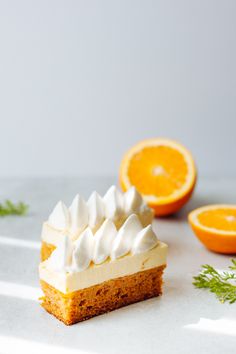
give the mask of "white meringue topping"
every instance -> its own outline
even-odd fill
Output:
[[[135,187],[131,187],[124,195],[115,186],[111,186],[103,198],[96,192],[93,192],[87,202],[87,204],[80,195],[76,195],[69,209],[66,206],[62,201],[58,202],[54,209],[49,217],[47,224],[56,230],[66,232],[74,241],[84,229],[89,226],[94,234],[107,218],[113,221],[117,229],[119,229],[127,218],[132,214],[137,214],[141,222],[144,227],[152,222],[154,214],[152,209],[148,207]],[[47,241],[51,236],[46,235]],[[52,240],[54,240],[55,236],[52,236]]]
[[[71,267],[73,272],[82,271],[89,267],[93,254],[94,238],[92,232],[90,228],[86,228],[81,234],[78,239],[74,242],[74,250],[72,256],[72,265]]]
[[[150,208],[148,206],[144,201],[141,195],[133,185],[124,195],[124,209],[127,216],[132,214],[133,213],[137,214],[138,215],[141,222],[144,227],[148,225],[152,222],[154,214],[153,210]]]
[[[143,202],[138,213],[139,217],[140,220],[143,226],[145,227],[150,224],[152,223],[154,215],[154,211],[144,203]]]
[[[100,225],[101,225],[104,220],[105,215],[104,214],[104,205],[102,197],[96,192],[93,192],[88,200],[87,204],[89,213],[89,217],[88,224],[91,229],[96,231]]]
[[[77,194],[72,202],[72,203],[69,209],[70,213],[71,222],[70,231],[74,236],[75,237],[85,229],[88,224],[88,208],[85,201]]]
[[[61,235],[61,239],[56,250],[52,253],[47,262],[49,268],[55,271],[70,272],[70,273],[83,271],[88,268],[92,260],[96,264],[100,264],[106,261],[109,256],[113,261],[116,259],[126,255],[131,251],[131,254],[137,254],[145,252],[155,247],[159,242],[150,225],[143,229],[139,219],[136,214],[131,214],[117,233],[115,225],[110,219],[106,219],[96,233],[93,235],[92,230],[88,227],[81,233],[76,241],[72,241],[68,235]]]
[[[106,219],[102,225],[95,234],[94,237],[94,246],[93,261],[95,264],[99,264],[103,262],[107,259],[110,254],[111,248],[112,248],[112,244],[117,234],[117,232],[116,228],[114,224],[110,219]]]
[[[124,202],[122,193],[113,185],[109,189],[104,196],[103,199],[105,207],[105,217],[110,219],[114,221],[116,221],[124,217],[124,213],[123,206]]]
[[[149,225],[143,229],[137,234],[132,247],[132,254],[137,254],[142,253],[151,249],[155,247],[158,243],[158,239],[156,235],[152,229],[151,225]]]
[[[70,215],[68,209],[65,204],[61,201],[59,201],[56,205],[49,217],[48,222],[51,226],[59,230],[67,230],[70,226]]]
[[[133,243],[136,236],[142,228],[142,226],[140,222],[138,217],[134,214],[131,214],[126,221],[120,229],[114,241],[111,253],[111,258],[114,259],[118,258],[127,254],[131,249]]]
[[[72,241],[70,240],[69,236],[65,235],[61,235],[61,239],[59,243],[57,248],[53,251],[51,255],[48,259],[48,268],[53,270],[56,271],[67,271],[70,266],[71,262],[71,258],[73,249]]]
[[[55,233],[58,229],[58,246],[46,262],[49,268],[56,271],[68,272],[72,273],[82,271],[88,268],[91,262],[95,264],[100,264],[106,261],[109,257],[113,260],[124,256],[131,252],[131,254],[137,254],[150,250],[158,244],[158,240],[150,225],[153,217],[153,211],[148,207],[135,187],[131,187],[124,195],[115,186],[111,186],[103,198],[96,192],[92,193],[87,203],[78,194],[73,200],[69,210],[62,201],[57,203],[46,224],[48,228],[44,229]]]
[[[124,208],[126,215],[129,215],[133,213],[138,213],[143,202],[143,198],[134,186],[128,189],[128,190],[124,195]]]

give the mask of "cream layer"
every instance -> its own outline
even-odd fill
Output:
[[[42,241],[55,246],[58,246],[63,236],[63,235],[68,234],[71,238],[72,236],[68,230],[66,231],[61,231],[56,229],[51,226],[46,222],[43,223],[43,224],[41,236]]]
[[[40,279],[44,281],[58,290],[65,294],[71,293],[71,292],[87,288],[104,282],[113,279],[133,274],[142,271],[161,266],[166,264],[167,250],[168,246],[160,241],[156,247],[146,252],[134,255],[130,254],[113,261],[109,259],[105,262],[99,265],[91,264],[86,270],[74,273],[58,272],[48,269],[47,264],[47,260],[39,264],[39,273]]]

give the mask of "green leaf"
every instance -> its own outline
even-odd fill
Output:
[[[0,217],[6,216],[9,215],[17,215],[21,216],[26,214],[28,210],[28,205],[22,202],[15,203],[15,204],[11,201],[9,200],[4,201],[6,202],[0,203]]]
[[[236,259],[232,259],[232,264],[229,268],[231,272],[226,272],[220,273],[213,267],[207,264],[202,266],[202,269],[199,275],[193,277],[193,284],[196,288],[200,288],[207,289],[211,292],[215,294],[215,295],[222,304],[227,301],[231,304],[236,302],[236,273],[232,271],[236,271]]]

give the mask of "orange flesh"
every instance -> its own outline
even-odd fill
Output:
[[[216,210],[212,210],[204,211],[198,215],[198,219],[200,223],[204,226],[224,231],[236,231],[236,209],[214,209]]]
[[[164,146],[160,145],[160,146],[147,147],[138,152],[131,158],[128,170],[128,174],[131,184],[136,186],[139,192],[144,195],[154,195],[158,197],[167,197],[173,194],[173,192],[181,188],[185,184],[188,173],[188,167],[183,155],[178,151],[168,146]]]

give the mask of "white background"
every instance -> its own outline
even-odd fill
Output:
[[[147,137],[164,136],[179,140],[193,152],[199,168],[199,175],[216,176],[235,176],[236,128],[236,1],[222,0],[174,1],[128,1],[89,1],[52,0],[28,1],[0,1],[0,133],[1,155],[0,176],[39,176],[62,175],[116,175],[122,155],[135,142]]]

